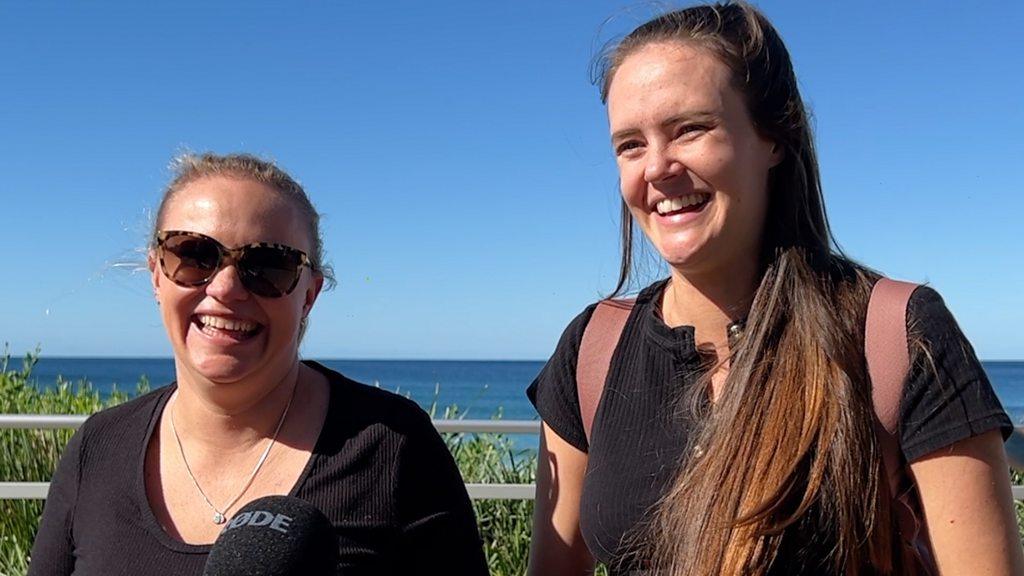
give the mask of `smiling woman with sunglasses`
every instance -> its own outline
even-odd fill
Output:
[[[310,312],[331,272],[323,263],[318,215],[301,186],[275,165],[249,155],[184,155],[159,207],[148,258],[154,292],[174,354],[177,382],[90,418],[71,441],[54,476],[29,568],[32,575],[201,574],[211,545],[233,514],[248,502],[267,495],[289,494],[312,503],[331,520],[339,544],[338,574],[402,574],[418,572],[443,557],[447,574],[487,574],[471,505],[454,461],[424,412],[406,398],[356,383],[317,363],[299,360],[298,347]]]

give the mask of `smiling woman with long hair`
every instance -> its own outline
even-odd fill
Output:
[[[741,3],[695,6],[656,17],[630,33],[602,60],[598,82],[607,112],[623,203],[623,265],[616,295],[629,283],[634,231],[637,226],[668,266],[669,277],[640,291],[617,337],[591,427],[577,379],[588,326],[597,314],[592,304],[569,325],[549,362],[528,391],[543,420],[530,574],[574,575],[589,572],[596,558],[620,574],[723,575],[806,574],[902,574],[939,569],[942,574],[1020,574],[1024,565],[1017,536],[1002,438],[1012,428],[971,348],[936,292],[919,286],[908,299],[906,322],[911,363],[898,404],[898,452],[913,483],[907,497],[927,527],[920,539],[901,529],[885,473],[865,352],[866,310],[879,275],[843,256],[835,246],[827,223],[810,126],[787,50],[771,24],[754,7]]]
[[[159,206],[149,254],[152,287],[174,355],[176,382],[127,403],[93,415],[73,437],[54,475],[28,573],[39,576],[135,574],[181,576],[201,573],[212,544],[235,512],[258,497],[287,494],[310,502],[328,517],[337,538],[339,574],[411,574],[443,557],[448,573],[478,575],[487,572],[471,505],[454,460],[426,414],[409,399],[352,381],[322,365],[299,359],[299,345],[311,311],[331,270],[324,264],[318,214],[299,184],[274,164],[246,154],[183,156]]]

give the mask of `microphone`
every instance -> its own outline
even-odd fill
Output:
[[[215,542],[208,557],[203,576],[306,576],[335,575],[338,558],[338,544],[331,522],[315,507],[300,499],[287,496],[268,496],[254,500],[239,510],[227,524]]]

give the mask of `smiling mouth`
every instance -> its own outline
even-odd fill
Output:
[[[711,200],[711,195],[706,193],[695,193],[672,198],[667,198],[658,202],[655,207],[658,214],[662,216],[670,216],[690,212],[695,212],[701,210]]]
[[[220,336],[225,336],[234,340],[246,340],[253,337],[262,331],[262,325],[251,321],[239,320],[207,315],[195,315],[193,318],[193,323],[200,331],[209,336],[215,337]]]

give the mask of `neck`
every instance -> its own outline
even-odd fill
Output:
[[[245,452],[273,434],[293,394],[297,395],[304,368],[297,362],[285,370],[259,378],[254,378],[228,383],[214,383],[178,369],[178,386],[172,408],[174,421],[180,435],[211,448],[228,452]]]
[[[713,345],[720,358],[724,357],[721,352],[728,352],[728,325],[745,318],[750,308],[759,283],[758,267],[755,261],[745,266],[730,266],[728,270],[718,270],[699,274],[673,269],[662,299],[661,310],[665,322],[670,326],[690,325],[694,327],[697,346]]]

